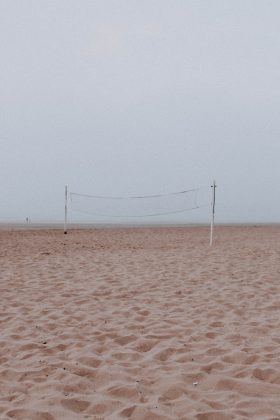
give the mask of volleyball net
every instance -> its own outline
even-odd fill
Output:
[[[68,192],[67,185],[65,188],[65,214],[64,233],[67,233],[68,212],[81,213],[87,216],[87,223],[96,222],[103,218],[103,223],[119,220],[121,223],[133,220],[149,221],[150,217],[153,220],[158,217],[162,222],[162,217],[169,217],[177,215],[207,207],[212,210],[211,217],[211,224],[210,245],[212,245],[215,205],[215,192],[216,186],[215,181],[211,187],[201,187],[183,190],[175,192],[160,194],[145,195],[125,196],[112,196],[92,195],[73,192]]]
[[[83,213],[97,217],[117,219],[140,219],[152,217],[175,215],[189,211],[198,209],[204,204],[201,198],[202,188],[195,188],[164,194],[142,195],[136,196],[108,196],[90,195],[73,192],[69,192],[69,203],[71,211]]]

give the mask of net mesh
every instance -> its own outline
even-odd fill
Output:
[[[199,201],[199,194],[202,188],[195,188],[193,189],[180,191],[167,194],[159,194],[139,196],[100,196],[81,194],[70,191],[70,197],[71,209],[76,212],[80,212],[90,214],[97,216],[115,218],[133,218],[152,217],[176,214],[181,213],[200,208]]]

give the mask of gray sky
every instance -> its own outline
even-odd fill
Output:
[[[223,222],[257,222],[280,221],[280,121],[279,117],[280,101],[280,2],[275,0],[70,0],[0,0],[0,143],[0,178],[1,182],[0,219],[28,217],[46,219],[63,218],[64,185],[68,184],[70,190],[86,194],[119,195],[162,193],[211,184],[213,178],[217,179],[217,220]],[[208,219],[207,208],[198,217]],[[197,216],[188,214],[185,220],[196,220]]]

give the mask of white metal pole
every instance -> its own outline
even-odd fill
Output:
[[[215,197],[216,183],[214,179],[213,184],[211,187],[212,189],[212,195],[211,212],[211,220],[210,237],[210,246],[212,246],[213,240],[213,231],[214,227],[215,209]]]
[[[67,209],[68,193],[68,189],[66,185],[65,188],[65,210],[64,225],[64,234],[67,234],[67,210],[69,209]]]

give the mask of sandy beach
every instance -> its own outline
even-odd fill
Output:
[[[37,420],[122,419],[129,418],[137,420],[180,419],[216,420],[243,419],[280,420],[280,226],[225,226],[216,228],[213,248],[208,245],[209,227],[115,228],[83,229],[70,230],[67,236],[57,229],[0,229],[0,419]]]

